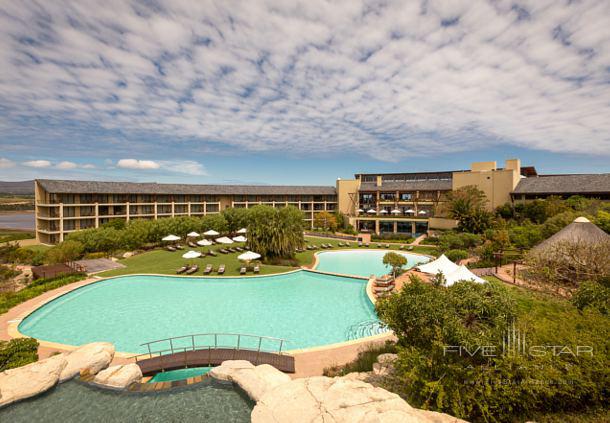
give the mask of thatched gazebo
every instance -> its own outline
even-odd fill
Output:
[[[583,244],[587,244],[592,245],[606,242],[610,242],[610,236],[601,229],[584,217],[578,217],[571,223],[555,234],[533,248],[532,252],[539,254],[549,252],[553,250],[559,245],[564,243]]]

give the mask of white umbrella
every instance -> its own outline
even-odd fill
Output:
[[[237,233],[238,234],[243,234],[247,233],[247,229],[246,228],[242,228],[238,230]]]
[[[416,212],[412,209],[409,209],[404,212],[407,213],[412,214]]]
[[[387,210],[383,209],[379,212],[382,214],[387,214],[388,213]]]
[[[424,215],[428,213],[424,210],[421,210],[417,213],[420,215]]]
[[[181,238],[175,235],[170,234],[170,235],[167,236],[161,239],[164,241],[168,241],[171,242],[180,240]]]
[[[243,236],[237,236],[231,239],[234,241],[237,242],[247,242],[247,238]]]
[[[244,261],[249,261],[258,259],[262,256],[260,254],[250,251],[248,251],[238,256],[238,259]]]
[[[197,245],[204,246],[209,246],[213,244],[211,241],[204,239],[203,240],[197,241]]]
[[[226,244],[232,244],[233,242],[234,241],[227,237],[220,237],[222,238],[217,238],[216,241],[217,243]]]
[[[370,214],[374,214],[378,212],[374,209],[370,209],[366,212]]]
[[[205,231],[203,235],[208,236],[216,236],[220,234],[216,231],[212,230]]]
[[[188,259],[192,259],[200,257],[202,254],[201,252],[193,251],[191,250],[182,255],[183,258]]]
[[[199,237],[200,235],[200,234],[194,231],[193,231],[189,233],[188,232],[187,237]]]
[[[399,214],[401,213],[400,210],[396,209],[395,209],[390,212],[393,214]]]
[[[364,213],[364,210],[362,209],[358,209],[357,212],[360,213]]]

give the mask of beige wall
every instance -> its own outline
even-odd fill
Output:
[[[437,229],[446,230],[453,229],[457,227],[458,221],[452,219],[435,217],[430,217],[428,223],[429,229]]]
[[[354,215],[356,210],[356,205],[355,200],[357,199],[358,191],[360,184],[360,179],[355,179],[351,180],[337,179],[336,183],[337,201],[337,210],[346,215]]]
[[[455,190],[459,188],[471,185],[475,186],[484,192],[488,201],[487,206],[488,210],[492,210],[501,205],[511,200],[510,195],[518,183],[520,178],[520,161],[516,159],[506,161],[506,165],[504,169],[497,169],[495,162],[484,162],[472,163],[470,171],[462,172],[453,172],[453,178],[452,189]]]

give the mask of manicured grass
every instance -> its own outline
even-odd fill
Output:
[[[51,248],[53,248],[51,246],[47,245],[38,244],[36,245],[31,245],[22,247],[22,248],[36,252],[45,252]]]
[[[225,276],[232,276],[239,275],[239,271],[243,263],[236,258],[241,253],[223,254],[218,253],[217,257],[208,256],[191,260],[182,259],[182,254],[187,251],[186,246],[184,251],[171,252],[160,249],[137,255],[120,261],[126,268],[113,270],[99,274],[104,277],[140,273],[150,273],[174,275],[177,269],[186,264],[199,264],[199,271],[192,276],[203,275],[206,264],[213,264],[215,271],[221,263],[226,265]],[[323,249],[308,250],[294,255],[299,266],[312,266],[314,262],[314,253]],[[260,267],[260,274],[273,274],[293,270],[298,267],[263,264]],[[313,237],[306,237],[307,245],[332,244],[336,250],[345,247],[337,247],[341,240]],[[400,244],[389,244],[392,246],[387,250],[397,250]],[[350,248],[358,248],[356,242],[350,242]],[[198,251],[208,251],[211,247],[200,247]],[[222,247],[213,245],[211,249],[216,251]],[[375,248],[376,243],[371,243],[371,248]],[[419,252],[416,247],[413,252]],[[247,272],[249,276],[254,273]],[[216,271],[211,275],[217,275]]]

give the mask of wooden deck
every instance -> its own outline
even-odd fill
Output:
[[[281,371],[289,373],[295,373],[295,362],[294,357],[290,355],[277,353],[230,348],[208,348],[176,352],[172,354],[158,355],[148,358],[138,358],[136,362],[144,375],[155,373],[164,370],[170,370],[188,367],[216,366],[227,360],[243,360],[250,361],[253,365],[265,364],[269,364]]]

